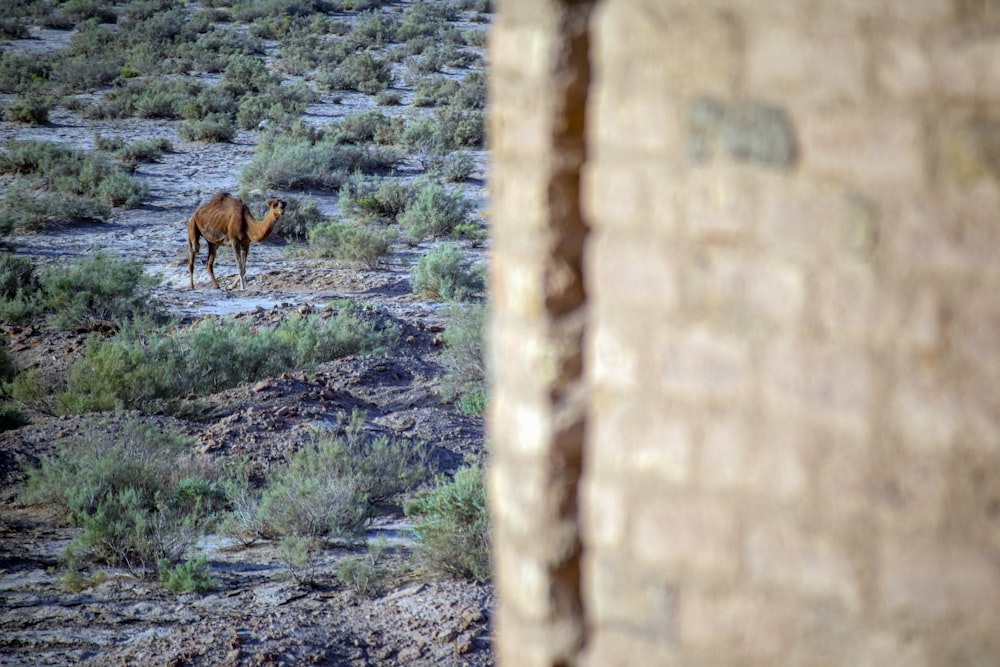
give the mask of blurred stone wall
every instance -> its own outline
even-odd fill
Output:
[[[497,648],[503,665],[992,666],[1000,664],[1000,225],[1000,3],[990,0],[500,0],[490,39],[492,174],[490,486],[498,593]]]

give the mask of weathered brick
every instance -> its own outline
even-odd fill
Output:
[[[858,33],[857,24],[847,18],[838,19],[831,16],[824,22],[806,25],[775,22],[766,19],[754,21],[748,31],[746,68],[747,84],[751,95],[772,99],[794,98],[798,104],[827,105],[848,102],[857,103],[866,97],[866,56],[865,45]]]
[[[586,217],[596,230],[612,225],[618,232],[640,235],[652,240],[673,238],[680,225],[679,209],[685,193],[678,184],[679,178],[676,167],[672,168],[668,161],[622,153],[588,164],[582,175],[584,189],[582,202]]]
[[[931,450],[946,451],[954,445],[962,425],[962,405],[949,389],[916,374],[911,374],[892,388],[889,409],[891,424],[900,438],[907,446]]]
[[[586,358],[585,367],[590,382],[597,388],[604,388],[627,392],[640,386],[640,372],[644,367],[645,349],[632,346],[636,332],[622,322],[612,322],[607,319],[594,323],[586,342]]]
[[[655,636],[663,643],[672,643],[675,632],[675,587],[662,577],[656,577],[631,565],[609,560],[597,555],[586,560],[584,571],[584,585],[588,602],[593,614],[593,619],[601,625],[626,627],[637,633]]]
[[[630,401],[609,401],[604,405],[595,405],[588,426],[596,442],[601,444],[590,448],[589,460],[600,469],[611,474],[621,473],[654,478],[670,484],[685,484],[692,474],[694,445],[690,427],[682,416],[669,410],[651,410],[648,404],[639,407]]]
[[[593,22],[593,51],[596,63],[595,78],[599,85],[609,80],[618,86],[627,86],[630,93],[663,89],[680,95],[697,85],[698,92],[719,94],[731,91],[740,70],[740,28],[730,13],[698,7],[674,10],[670,5],[654,0],[610,0],[599,4]],[[689,74],[695,70],[700,73],[696,83]]]
[[[861,586],[850,552],[836,541],[835,537],[790,518],[769,518],[749,526],[746,531],[746,568],[751,581],[784,589],[795,590],[803,594],[839,603],[854,613],[861,610]]]
[[[744,396],[749,389],[751,378],[751,367],[748,343],[735,337],[715,334],[705,328],[699,328],[667,340],[658,341],[654,359],[655,367],[661,378],[665,389],[679,394],[706,399],[721,398],[737,399]]]
[[[890,32],[877,41],[876,52],[875,76],[880,87],[888,95],[896,99],[917,100],[934,94],[934,75],[929,53],[924,43],[917,34],[902,34]]]
[[[769,657],[776,660],[782,655],[786,655],[795,644],[797,627],[795,610],[765,596],[746,592],[711,593],[699,590],[683,590],[679,597],[678,611],[679,635],[682,648],[709,647],[723,654],[746,657]]]
[[[656,312],[659,316],[669,318],[677,309],[680,303],[679,262],[676,249],[666,242],[642,237],[630,238],[619,235],[607,235],[591,246],[591,250],[588,254],[588,279],[594,287],[592,291],[600,300],[599,292],[606,291],[613,294],[613,298],[601,299],[601,303],[612,309]]]
[[[744,485],[751,458],[751,442],[747,420],[741,418],[737,415],[713,416],[704,427],[703,439],[699,448],[698,469],[702,484],[707,488],[715,490],[732,490],[740,488]]]
[[[581,530],[584,541],[596,549],[603,548],[622,548],[628,531],[628,508],[626,498],[626,490],[623,486],[621,478],[612,477],[603,472],[585,479],[580,492]]]
[[[743,481],[749,491],[760,497],[779,500],[787,503],[801,501],[809,487],[809,448],[813,446],[815,437],[805,425],[791,414],[774,411],[767,422],[761,426],[747,463]]]
[[[807,408],[814,415],[855,433],[864,433],[870,425],[873,384],[873,369],[867,350],[860,345],[839,344],[819,344],[788,338],[773,341],[764,355],[761,365],[761,378],[766,400],[772,405]]]
[[[674,645],[653,637],[646,637],[620,628],[599,626],[594,628],[588,639],[585,653],[580,663],[582,667],[696,667],[679,652]]]
[[[881,609],[887,614],[925,619],[974,619],[985,611],[1000,609],[1000,567],[990,555],[958,545],[889,540],[882,549],[879,574],[879,592]]]
[[[758,216],[757,190],[755,181],[745,176],[741,170],[733,169],[703,170],[693,170],[685,185],[686,222],[693,235],[700,240],[730,242],[747,239],[752,233]]]
[[[837,183],[861,183],[872,192],[882,188],[922,188],[927,181],[928,166],[923,127],[918,114],[888,113],[876,115],[865,112],[846,112],[832,113],[824,109],[801,117],[799,126],[801,140],[803,167],[810,173]]]
[[[1000,45],[993,31],[976,32],[960,29],[950,31],[937,31],[929,40],[930,57],[934,67],[936,87],[941,96],[967,101],[1000,99]]]
[[[734,508],[704,499],[665,496],[646,499],[644,503],[633,510],[634,518],[631,526],[630,545],[640,562],[668,576],[687,573],[693,576],[726,579],[734,577],[739,569],[739,522]]]

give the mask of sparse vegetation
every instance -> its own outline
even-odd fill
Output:
[[[453,243],[444,243],[431,250],[421,257],[411,273],[411,286],[414,293],[436,300],[466,300],[480,293],[484,287],[484,280],[481,268],[474,266],[470,260],[462,254],[461,250]]]
[[[469,221],[472,208],[472,204],[464,198],[458,190],[448,190],[435,180],[425,180],[416,189],[413,202],[399,218],[400,224],[405,228],[407,236],[414,241],[451,235],[456,226]]]
[[[477,466],[459,468],[451,481],[441,475],[436,479],[434,488],[424,492],[406,504],[406,513],[414,518],[417,543],[417,553],[423,563],[430,571],[446,575],[485,581],[490,577],[490,548],[489,519],[482,471]]]
[[[260,499],[258,515],[266,535],[305,538],[357,537],[371,515],[373,505],[390,499],[415,487],[425,476],[422,448],[406,441],[391,441],[383,436],[372,440],[362,437],[364,414],[355,412],[343,438],[317,436],[293,454],[286,465],[274,469],[269,475]]]
[[[464,412],[471,414],[482,414],[486,406],[488,378],[488,371],[484,349],[485,324],[487,319],[487,309],[483,303],[469,304],[451,304],[446,312],[446,322],[444,334],[445,347],[442,354],[442,362],[446,369],[442,382],[442,395],[447,400],[454,400]]]
[[[82,558],[126,568],[136,574],[150,575],[179,563],[200,533],[209,526],[224,505],[224,499],[216,492],[219,470],[207,462],[186,454],[191,445],[178,435],[129,420],[115,427],[112,438],[105,435],[94,420],[73,437],[60,441],[57,453],[30,470],[26,489],[22,495],[22,502],[51,504],[60,509],[69,524],[80,528],[62,557],[70,569]],[[205,491],[192,498],[182,490],[194,481]],[[190,581],[203,581],[196,564],[186,571]]]

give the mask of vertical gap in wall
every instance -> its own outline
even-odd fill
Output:
[[[553,174],[548,193],[552,213],[550,259],[545,278],[545,306],[561,353],[558,382],[552,388],[556,427],[552,444],[550,470],[553,477],[550,484],[558,514],[558,522],[566,532],[564,550],[552,564],[551,578],[553,602],[561,625],[569,629],[567,641],[553,664],[559,667],[575,664],[586,641],[581,579],[581,541],[578,502],[578,489],[583,467],[584,439],[587,401],[583,362],[583,340],[587,306],[584,282],[583,255],[588,229],[582,213],[581,173],[586,159],[586,110],[590,73],[589,50],[589,22],[594,3],[566,0],[562,7],[560,26],[560,51],[553,81],[558,106],[553,123]]]

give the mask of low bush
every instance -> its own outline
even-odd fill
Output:
[[[163,310],[151,296],[150,289],[159,280],[145,274],[141,264],[122,260],[103,251],[98,251],[66,267],[55,268],[42,272],[39,278],[45,306],[52,313],[51,324],[59,329],[90,328],[92,322],[108,322],[118,326],[132,320],[150,318],[163,318]]]
[[[255,149],[253,158],[244,166],[240,176],[241,187],[246,190],[260,189],[264,190],[310,188],[329,190],[338,189],[352,172],[375,173],[392,168],[402,160],[402,153],[394,147],[386,147],[339,143],[333,138],[324,136],[314,139],[293,134],[269,133],[263,137]]]
[[[445,156],[443,163],[443,176],[446,181],[451,182],[463,182],[470,179],[476,168],[476,163],[472,155],[466,151],[456,151]]]
[[[412,291],[424,297],[436,300],[467,300],[483,291],[485,282],[481,268],[477,267],[452,243],[445,243],[431,250],[422,256],[412,271],[410,279]]]
[[[186,480],[197,479],[210,488],[217,484],[221,472],[209,462],[190,456],[191,443],[175,433],[145,425],[132,419],[119,423],[103,423],[95,419],[88,422],[71,438],[58,441],[57,453],[29,470],[26,488],[21,497],[22,502],[50,504],[58,508],[69,524],[80,528],[64,554],[65,561],[72,565],[82,556],[100,563],[124,567],[137,574],[149,575],[180,562],[197,537],[210,525],[222,507],[206,503],[193,509],[190,503],[178,502],[177,490]]]
[[[339,194],[341,213],[346,217],[358,218],[364,221],[382,220],[395,223],[413,200],[413,190],[397,178],[368,178],[356,171],[341,186]]]
[[[202,593],[214,590],[216,586],[215,582],[211,575],[210,566],[205,556],[201,555],[193,559],[178,563],[172,566],[169,560],[161,559],[158,564],[159,581],[166,589],[180,593],[198,592]]]
[[[374,95],[388,88],[392,82],[392,68],[390,63],[379,59],[367,52],[360,52],[349,55],[342,63],[335,67],[324,66],[320,67],[315,77],[316,84],[327,90],[333,91],[344,90],[355,90],[367,94]]]
[[[308,249],[314,256],[361,264],[369,269],[376,269],[390,250],[396,235],[395,230],[360,224],[349,221],[327,220],[316,225],[308,233]]]
[[[319,437],[307,442],[291,456],[287,464],[273,469],[268,476],[260,501],[259,516],[268,536],[314,537],[318,538],[359,536],[371,515],[373,505],[414,487],[425,475],[419,451],[406,443],[394,443],[383,437],[367,443],[356,430],[352,435],[349,428],[347,438]]]
[[[20,324],[31,320],[38,316],[44,309],[41,299],[41,287],[34,266],[30,259],[6,253],[0,253],[0,322],[7,324]]]
[[[49,58],[41,56],[30,56],[4,50],[0,55],[0,92],[11,93],[22,93],[36,87],[50,78],[52,64]]]
[[[111,207],[95,198],[77,196],[72,194],[50,193],[31,185],[26,179],[15,178],[8,186],[3,199],[0,203],[0,232],[5,233],[17,232],[28,233],[39,231],[56,226],[74,224],[82,222],[100,222],[111,216]]]
[[[288,318],[273,329],[258,329],[229,320],[218,323],[208,317],[187,331],[167,332],[139,324],[125,326],[111,339],[90,338],[82,356],[70,367],[64,391],[57,393],[55,411],[63,413],[146,407],[174,411],[183,408],[177,401],[189,395],[205,395],[249,381],[299,368],[309,368],[319,363],[350,354],[373,354],[382,350],[394,341],[399,332],[390,328],[379,328],[376,324],[357,315],[347,307],[335,312]]]
[[[368,545],[366,554],[358,557],[349,557],[340,562],[336,568],[335,575],[338,582],[351,590],[356,594],[363,597],[374,597],[385,590],[390,573],[382,563],[386,546],[385,541]]]
[[[30,92],[24,95],[20,95],[7,106],[4,114],[6,121],[36,125],[41,125],[47,123],[49,119],[49,113],[53,102],[47,95],[40,95],[36,92]]]
[[[420,494],[405,505],[406,514],[414,518],[414,530],[417,542],[416,553],[421,562],[432,572],[449,576],[485,581],[490,578],[490,535],[488,511],[482,471],[477,467],[463,467],[456,471],[451,481],[441,475],[436,479],[434,488]]]
[[[211,143],[226,142],[231,142],[236,134],[236,129],[231,119],[225,114],[210,114],[203,119],[184,121],[178,129],[178,134],[183,141],[202,141]]]
[[[413,201],[399,218],[399,222],[404,228],[409,239],[415,242],[425,239],[450,235],[457,226],[469,221],[473,205],[462,196],[461,192],[446,190],[441,184],[431,180],[425,180],[415,185],[415,193]]]
[[[454,400],[463,411],[472,414],[483,414],[487,400],[488,372],[484,350],[485,325],[487,318],[487,307],[481,303],[469,304],[452,304],[445,310],[446,322],[443,336],[445,344],[440,358],[445,370],[441,385],[442,397],[446,400]]]
[[[30,31],[24,19],[18,18],[5,17],[0,19],[0,39],[9,40],[13,40],[26,39],[30,37]]]
[[[7,143],[4,152],[0,153],[0,172],[38,179],[38,187],[29,187],[26,182],[20,183],[20,194],[27,199],[39,199],[38,192],[45,194],[53,192],[95,200],[114,206],[134,207],[139,205],[149,191],[145,184],[133,179],[105,156],[75,149],[58,143],[34,140],[12,140]],[[94,215],[82,216],[79,204],[69,201],[60,207],[54,201],[45,201],[42,209],[54,214],[68,215],[75,212],[80,217],[106,218],[109,212],[91,205],[86,212]],[[39,211],[30,211],[33,204],[14,197],[8,189],[3,205],[11,215],[26,222],[39,219]],[[13,208],[22,206],[29,210],[19,215]]]
[[[448,104],[459,91],[460,86],[457,81],[441,75],[435,75],[419,78],[413,87],[413,105],[419,107],[427,107]]]

